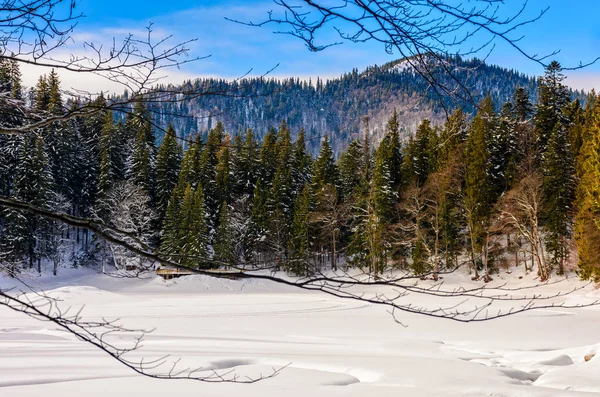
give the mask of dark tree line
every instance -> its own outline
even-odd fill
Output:
[[[465,257],[477,279],[481,273],[487,282],[498,267],[522,264],[546,281],[553,271],[562,274],[573,251],[572,242],[576,240],[583,277],[596,276],[598,221],[598,146],[596,97],[592,94],[583,108],[579,99],[572,100],[559,64],[552,63],[538,82],[538,104],[533,104],[526,89],[518,88],[510,101],[497,110],[491,97],[483,98],[472,120],[461,110],[455,111],[442,126],[425,119],[406,143],[401,140],[399,117],[393,112],[380,143],[371,142],[372,135],[366,118],[363,138],[353,140],[336,160],[328,135],[323,138],[317,158],[310,155],[302,129],[295,141],[285,119],[277,129],[271,128],[260,142],[250,128],[243,134],[229,134],[220,122],[204,138],[201,134],[189,141],[181,140],[171,125],[158,148],[150,110],[139,100],[124,120],[117,120],[109,110],[52,124],[23,136],[1,136],[0,190],[6,197],[73,215],[88,217],[127,234],[177,264],[200,269],[217,266],[253,267],[274,266],[298,275],[311,275],[325,268],[360,267],[377,277],[388,269],[408,269],[419,276],[457,267]],[[58,265],[66,257],[76,262],[95,262],[122,268],[134,266],[135,255],[77,228],[70,228],[32,214],[5,209],[1,219],[2,258],[16,272],[21,266],[39,267],[44,257]],[[2,62],[0,69],[1,85],[7,95],[16,99],[27,95],[30,108],[49,115],[73,103],[63,101],[56,72],[41,77],[30,93],[21,93],[18,68],[14,62]],[[18,116],[7,112],[4,123],[19,122]],[[96,102],[108,101],[100,95]]]

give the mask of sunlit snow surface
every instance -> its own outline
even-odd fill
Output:
[[[83,313],[86,319],[121,317],[121,324],[131,328],[155,328],[137,354],[149,360],[169,353],[173,360],[181,358],[182,366],[202,367],[227,372],[233,369],[240,378],[272,373],[272,368],[287,367],[276,377],[253,384],[209,384],[188,380],[154,380],[135,374],[98,350],[53,326],[0,307],[0,396],[58,396],[65,397],[98,396],[261,396],[295,397],[300,396],[587,396],[600,392],[600,354],[587,363],[583,357],[600,347],[600,307],[534,311],[488,322],[467,324],[413,315],[398,315],[407,328],[396,323],[385,308],[357,301],[339,299],[316,292],[309,292],[262,281],[219,280],[203,276],[192,276],[167,282],[155,277],[138,280],[112,278],[85,270],[64,270],[58,278],[46,276],[29,280],[31,284],[63,300],[61,306],[85,307]],[[600,297],[600,293],[591,286],[561,299],[572,304]],[[520,280],[517,272],[496,277],[495,282],[509,282],[511,286],[535,284],[534,275],[526,275]],[[446,286],[472,283],[466,274],[459,272],[445,278]],[[575,287],[579,282],[574,278],[564,283],[546,287],[548,293]],[[0,278],[0,285],[7,288],[12,280]],[[416,303],[422,298],[412,295]]]

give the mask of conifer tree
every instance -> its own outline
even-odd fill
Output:
[[[54,115],[58,115],[63,113],[63,104],[62,97],[60,91],[60,83],[58,75],[53,68],[47,78],[47,87],[48,93],[46,94],[48,98],[47,109],[48,112]]]
[[[435,132],[428,119],[424,119],[418,127],[414,137],[410,139],[406,149],[406,153],[404,157],[403,168],[404,179],[405,183],[415,182],[419,187],[424,184],[430,171],[435,162],[431,158],[431,153],[432,141],[436,140],[434,136]]]
[[[219,218],[219,225],[216,233],[214,250],[215,252],[215,259],[229,265],[235,265],[237,259],[234,238],[234,234],[232,228],[229,209],[226,201],[223,201],[220,209]]]
[[[309,227],[310,215],[310,194],[308,185],[306,183],[297,197],[294,207],[294,213],[291,228],[291,237],[289,241],[289,248],[290,256],[288,270],[297,276],[308,275],[309,271],[308,265],[308,261],[310,253]]]
[[[569,122],[565,111],[570,101],[570,96],[568,88],[563,83],[565,77],[562,72],[562,67],[558,62],[552,61],[547,67],[545,71],[545,75],[539,79],[538,87],[539,93],[539,102],[536,109],[535,120],[535,126],[537,142],[538,156],[540,160],[543,159],[547,149],[549,139],[558,124],[560,124],[559,130],[568,128]]]
[[[547,142],[547,146],[542,165],[543,176],[542,183],[543,206],[546,235],[546,247],[550,254],[551,264],[558,267],[558,274],[564,274],[564,261],[568,258],[569,251],[568,240],[571,236],[572,224],[572,206],[574,198],[574,168],[573,159],[568,138],[568,130],[558,122]]]
[[[156,174],[157,172],[156,185],[157,209],[160,220],[163,217],[173,190],[177,184],[179,175],[179,171],[182,159],[181,156],[181,148],[176,139],[176,133],[172,125],[169,125],[162,143],[158,150],[156,164]]]
[[[181,252],[184,256],[181,262],[186,266],[198,268],[202,268],[208,265],[203,259],[207,258],[209,243],[209,232],[206,220],[207,216],[207,209],[204,204],[204,194],[200,186],[194,191],[188,183],[184,194],[181,206],[181,224],[179,232],[178,241],[181,245]]]
[[[34,90],[34,110],[38,112],[47,112],[50,98],[50,91],[46,75],[43,75],[39,77],[38,81]]]
[[[585,118],[585,124],[582,129],[581,140],[581,149],[577,161],[577,174],[579,181],[577,188],[577,211],[574,230],[575,240],[578,250],[579,266],[582,271],[580,276],[585,279],[591,278],[600,279],[600,105],[594,92],[592,93],[587,106]]]
[[[129,167],[129,177],[134,183],[145,191],[151,199],[152,207],[155,203],[156,164],[156,150],[154,132],[150,119],[150,115],[143,102],[137,101],[133,111],[133,116],[128,127],[135,133],[134,144]]]
[[[46,205],[52,188],[52,177],[47,156],[45,150],[42,135],[27,136],[23,142],[19,155],[19,159],[15,178],[13,194],[15,199],[42,207]],[[33,267],[34,261],[37,257],[39,263],[41,253],[40,244],[42,236],[41,232],[47,223],[41,218],[32,214],[23,214],[11,211],[6,219],[10,232],[10,241],[8,245],[15,255],[20,257],[27,255],[29,259],[29,266]]]
[[[100,134],[100,164],[98,182],[98,192],[100,196],[106,194],[110,189],[115,181],[113,160],[113,156],[111,154],[114,143],[113,142],[113,118],[111,112],[106,112],[105,121]]]
[[[402,151],[400,139],[400,128],[396,111],[395,109],[391,117],[388,122],[386,133],[386,148],[387,152],[386,157],[388,157],[388,164],[392,186],[393,186],[396,191],[402,184],[402,165],[403,161],[402,156]]]
[[[106,120],[106,111],[99,111],[82,120],[77,121],[81,124],[80,135],[80,142],[79,165],[75,172],[74,178],[79,181],[78,185],[80,186],[78,200],[79,211],[81,215],[87,215],[95,202],[97,193],[100,163],[100,138],[101,132]],[[102,94],[91,103],[101,109],[106,107],[106,100]]]
[[[232,164],[235,188],[234,186],[234,194],[238,196],[245,195],[252,195],[259,175],[259,152],[258,143],[252,130],[248,129],[245,135],[243,143],[240,143],[241,147],[236,150],[236,161]],[[236,143],[236,148],[239,146]]]
[[[264,137],[260,152],[260,177],[265,184],[269,189],[276,171],[278,161],[277,144],[277,134],[274,128],[271,128]]]
[[[475,270],[475,277],[478,277],[478,265],[476,259],[481,255],[482,264],[485,269],[485,276],[488,277],[487,237],[491,210],[494,200],[494,194],[491,176],[491,156],[488,143],[496,127],[495,122],[495,114],[490,96],[481,102],[477,115],[472,122],[469,136],[466,143],[465,160],[464,202],[469,233],[472,265]]]
[[[216,178],[217,171],[216,168],[219,161],[219,154],[223,148],[223,140],[225,136],[224,125],[219,121],[216,126],[209,132],[207,141],[203,148],[200,161],[200,183],[202,187],[204,195],[204,204],[208,211],[208,225],[211,232],[211,237],[214,232],[216,226],[219,207],[221,203],[218,196],[219,194]]]
[[[298,195],[304,185],[311,182],[311,175],[312,157],[308,152],[306,147],[305,134],[304,130],[301,129],[293,149],[292,160],[292,191],[294,196]]]
[[[467,139],[469,127],[465,113],[460,109],[458,109],[451,114],[440,133],[439,142],[439,146],[438,163],[435,168],[440,170],[451,158],[451,157],[456,155],[457,148],[463,144]]]
[[[325,185],[330,184],[337,187],[339,184],[338,177],[339,179],[338,170],[333,156],[333,152],[330,145],[329,137],[327,135],[323,138],[322,143],[321,150],[313,165],[312,174],[313,190],[317,191]]]
[[[162,222],[160,237],[160,251],[164,254],[176,254],[180,253],[182,243],[180,239],[181,234],[180,230],[181,226],[181,207],[187,186],[183,189],[175,188],[172,193]],[[180,261],[181,257],[171,257],[170,260]]]
[[[223,146],[218,154],[218,161],[216,167],[215,181],[217,193],[217,197],[221,202],[232,203],[233,181],[231,176],[232,160],[230,145],[230,135],[225,135],[223,142]]]
[[[344,200],[348,200],[360,191],[362,186],[364,191],[363,168],[363,156],[362,158],[363,150],[359,141],[353,139],[338,160],[340,176],[340,186],[342,195]]]
[[[269,223],[267,205],[268,191],[266,186],[259,177],[254,190],[252,200],[252,209],[250,222],[249,241],[248,248],[250,252],[247,256],[251,257],[256,260],[256,256],[260,254],[267,247],[268,229]]]
[[[198,136],[184,153],[179,172],[177,184],[177,188],[183,192],[188,182],[194,190],[200,181],[200,172],[201,174],[200,166],[202,155],[202,143]]]
[[[585,111],[581,104],[580,99],[575,99],[567,108],[568,117],[571,122],[569,129],[569,140],[574,158],[578,158],[583,143],[583,139],[585,124]],[[595,96],[595,92],[592,92],[591,97]],[[588,98],[588,103],[592,99]]]

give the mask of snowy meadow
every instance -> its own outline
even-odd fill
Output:
[[[281,370],[273,377],[251,384],[207,383],[190,380],[156,380],[136,374],[99,350],[50,324],[33,319],[4,307],[0,307],[0,395],[4,397],[43,395],[55,396],[166,395],[189,396],[308,396],[579,396],[600,393],[600,356],[593,356],[600,345],[598,330],[600,307],[537,310],[481,323],[463,323],[411,314],[396,313],[397,323],[385,307],[354,300],[335,298],[319,292],[304,291],[268,281],[223,279],[197,275],[167,281],[150,274],[140,279],[115,278],[85,269],[66,269],[56,278],[49,276],[30,278],[27,283],[58,299],[60,307],[84,308],[82,315],[87,320],[119,317],[122,324],[129,328],[153,329],[134,356],[148,361],[169,354],[164,372],[178,359],[180,368],[201,366],[204,371],[253,379]],[[557,304],[589,303],[600,297],[599,291],[573,277],[538,289],[548,295],[585,286],[569,295],[555,299]],[[538,283],[533,274],[526,275],[518,271],[499,274],[491,284],[500,285],[509,281],[512,286],[529,286]],[[445,286],[477,284],[462,269],[445,277]],[[432,305],[427,297],[411,296],[415,305]],[[116,343],[127,344],[132,339],[128,334],[114,335]],[[5,277],[0,283],[3,289],[16,282]]]

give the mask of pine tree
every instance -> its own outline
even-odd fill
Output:
[[[100,135],[107,118],[105,110],[90,115],[84,119],[75,119],[80,127],[80,145],[76,145],[81,149],[77,158],[78,166],[75,170],[73,177],[78,181],[77,186],[79,186],[77,200],[78,212],[82,215],[88,215],[90,210],[95,202],[97,194],[100,163]],[[92,102],[92,105],[101,109],[106,107],[106,100],[101,94],[96,100]]]
[[[431,153],[432,141],[436,140],[434,128],[433,130],[428,119],[424,119],[418,127],[414,137],[410,139],[406,149],[406,153],[404,157],[403,168],[404,180],[406,184],[413,182],[420,186],[424,184],[435,163],[431,158]]]
[[[242,145],[240,141],[240,147],[236,151],[236,161],[232,163],[234,182],[234,192],[235,196],[250,195],[253,193],[259,173],[259,153],[258,144],[252,130],[248,128]],[[236,143],[236,149],[238,146]]]
[[[581,149],[577,159],[577,174],[579,178],[579,183],[577,187],[577,212],[575,220],[574,234],[578,250],[579,266],[582,271],[580,276],[585,279],[591,278],[600,279],[600,105],[594,92],[592,93],[587,106],[585,118],[585,124],[582,129],[581,140]]]
[[[10,127],[19,125],[22,121],[21,113],[14,105],[13,100],[22,100],[21,87],[21,77],[18,65],[15,61],[8,61],[2,58],[0,61],[0,90],[3,100],[0,100],[0,122],[4,126]],[[8,197],[11,193],[21,138],[2,134],[0,137],[0,194]],[[2,218],[0,214],[0,223]]]
[[[330,145],[329,137],[327,135],[323,138],[322,143],[321,150],[313,165],[312,174],[313,190],[317,191],[325,185],[330,184],[337,187],[339,184],[338,177],[339,179],[338,170],[333,156],[333,152]]]
[[[204,194],[200,187],[194,192],[189,183],[186,188],[180,210],[181,224],[179,232],[178,240],[183,256],[182,263],[186,266],[197,268],[203,268],[208,266],[205,260],[208,254],[209,238],[209,233],[206,220],[207,216],[207,210],[204,204]]]
[[[393,186],[396,191],[402,184],[402,165],[403,161],[399,130],[400,130],[397,113],[395,109],[387,124],[386,137],[387,141],[386,146],[388,160],[388,164],[392,186]]]
[[[214,249],[215,253],[215,257],[218,261],[232,266],[236,264],[237,258],[234,239],[234,234],[232,228],[229,209],[226,201],[223,201],[220,209],[219,220],[219,224],[215,239],[215,245]]]
[[[568,138],[568,132],[565,127],[557,123],[547,143],[547,149],[545,153],[542,165],[543,176],[542,183],[543,206],[546,235],[546,247],[551,256],[551,264],[558,267],[559,274],[564,274],[564,262],[567,258],[569,253],[568,240],[571,236],[572,224],[572,206],[574,198],[574,170],[573,159]]]
[[[258,179],[253,193],[251,207],[252,208],[250,222],[248,242],[248,251],[247,256],[253,260],[256,260],[262,252],[266,250],[267,244],[269,221],[267,208],[268,192],[266,185],[262,181],[261,179]]]
[[[60,91],[60,83],[58,75],[53,68],[47,78],[48,93],[47,94],[48,98],[47,109],[48,112],[54,115],[59,115],[63,113],[63,104],[62,97]]]
[[[164,254],[179,254],[181,249],[182,242],[180,241],[181,215],[181,207],[187,186],[183,189],[175,188],[172,193],[163,218],[160,235],[160,251]],[[180,261],[181,257],[170,257],[171,260]]]
[[[167,208],[169,200],[178,181],[180,165],[182,160],[181,152],[181,148],[176,139],[176,133],[172,125],[169,125],[162,143],[158,150],[156,162],[156,171],[157,175],[156,182],[156,187],[157,209],[159,216],[161,220]]]
[[[559,130],[567,128],[569,123],[565,110],[570,101],[570,96],[568,88],[563,83],[565,77],[562,73],[562,67],[558,62],[552,61],[547,67],[545,71],[545,75],[539,79],[539,102],[536,109],[535,120],[535,126],[537,138],[538,157],[542,160],[546,152],[549,139],[555,129],[557,124],[560,124]]]
[[[491,210],[494,200],[494,194],[492,181],[491,156],[488,144],[491,136],[495,131],[495,114],[490,96],[481,102],[477,115],[472,122],[469,136],[466,143],[465,156],[465,172],[464,201],[470,238],[470,246],[472,265],[475,270],[475,277],[478,277],[476,258],[481,254],[482,262],[487,276],[489,278],[487,264],[487,237]]]
[[[441,131],[439,139],[439,149],[437,169],[441,169],[456,153],[458,147],[464,144],[467,139],[469,127],[465,113],[461,109],[457,109],[454,113],[452,113],[444,125],[444,127]]]
[[[311,174],[312,158],[306,149],[305,134],[304,130],[302,128],[299,132],[298,137],[294,146],[292,157],[292,169],[291,173],[292,183],[292,193],[295,197],[300,193],[304,185],[311,182]]]
[[[378,147],[375,154],[375,162],[374,173],[372,183],[373,186],[371,199],[377,216],[385,223],[393,221],[393,209],[397,200],[397,193],[394,187],[394,181],[392,176],[391,167],[394,164],[393,149],[394,142],[390,139],[388,134]]]
[[[585,124],[585,111],[581,104],[580,100],[576,99],[567,108],[568,118],[571,122],[569,129],[569,140],[574,158],[578,158],[583,143],[583,139]],[[591,92],[591,97],[595,96],[595,92]],[[589,102],[591,99],[588,99],[588,104]]]
[[[50,98],[50,91],[47,79],[45,75],[39,77],[38,82],[34,90],[34,110],[42,113],[48,111],[48,106]]]
[[[359,141],[353,140],[339,158],[340,184],[342,195],[344,200],[348,200],[357,193],[364,190],[363,169],[363,149]]]
[[[19,155],[18,164],[16,172],[13,194],[15,199],[42,207],[46,206],[52,187],[52,177],[47,156],[44,147],[43,138],[39,135],[25,137]],[[6,219],[9,230],[9,237],[12,241],[8,242],[9,248],[15,256],[20,257],[27,255],[29,259],[29,266],[33,267],[34,261],[37,257],[39,263],[41,251],[40,247],[41,231],[47,224],[43,219],[38,216],[30,214],[22,214],[10,211]]]
[[[115,181],[114,171],[113,158],[111,155],[113,144],[113,118],[111,112],[106,112],[105,121],[100,134],[100,164],[98,182],[98,192],[100,196],[105,195],[112,187]]]
[[[206,143],[203,148],[200,163],[200,181],[204,194],[204,203],[208,211],[208,225],[211,232],[211,237],[214,232],[216,226],[219,207],[221,203],[216,179],[217,172],[216,168],[219,161],[219,154],[223,147],[223,141],[225,134],[223,123],[219,122],[209,133]]]
[[[310,215],[310,194],[308,185],[305,184],[301,192],[297,197],[294,207],[294,213],[291,228],[291,236],[289,242],[289,248],[290,256],[288,270],[294,274],[300,276],[305,276],[309,274],[308,261],[310,253],[309,227]]]
[[[155,194],[156,168],[156,150],[154,133],[149,114],[142,101],[138,101],[135,105],[129,127],[135,133],[134,144],[129,167],[129,177],[134,183],[145,191],[151,198],[152,207],[155,203]]]
[[[277,146],[277,132],[272,127],[264,137],[260,152],[260,177],[269,189],[276,171],[278,159]]]
[[[200,182],[200,172],[201,174],[200,166],[202,155],[202,143],[198,136],[185,152],[182,160],[178,177],[177,187],[183,191],[188,183],[195,189]]]
[[[217,197],[220,201],[230,203],[232,202],[233,186],[232,171],[231,173],[232,163],[232,159],[230,147],[230,135],[225,135],[223,142],[223,146],[218,154],[218,162],[216,166],[216,171],[215,180],[217,193]]]

